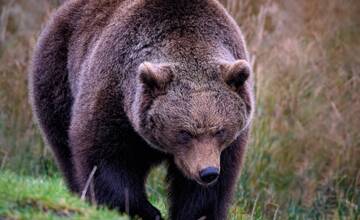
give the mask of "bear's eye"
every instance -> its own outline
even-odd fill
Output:
[[[190,142],[191,141],[193,137],[192,134],[186,131],[181,131],[177,134],[176,138],[178,143],[182,144],[186,144]]]
[[[226,135],[226,130],[224,129],[222,129],[218,131],[213,135],[216,137],[220,139],[221,140],[225,139]]]

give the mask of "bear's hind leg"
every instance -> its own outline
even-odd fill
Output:
[[[72,101],[72,96],[70,88],[69,78],[67,68],[67,40],[70,35],[67,25],[60,19],[54,18],[47,27],[41,37],[35,51],[33,64],[29,79],[30,95],[34,115],[37,119],[40,127],[55,156],[58,165],[65,178],[66,183],[71,191],[78,192],[78,188],[75,179],[71,151],[68,145],[68,130],[70,122]]]

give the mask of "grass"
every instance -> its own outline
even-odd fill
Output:
[[[257,109],[250,142],[233,207],[230,211],[232,219],[360,219],[360,93],[360,2],[356,0],[317,0],[290,1],[282,0],[221,0],[241,26],[247,40],[256,80]],[[27,98],[27,72],[32,50],[40,30],[49,15],[58,3],[54,0],[0,0],[0,166],[0,178],[4,180],[0,186],[0,199],[3,191],[9,195],[0,205],[1,212],[21,212],[26,209],[17,206],[11,198],[22,198],[33,189],[39,189],[38,194],[46,195],[45,190],[53,184],[59,192],[56,197],[69,196],[61,185],[51,154],[43,142],[33,122]],[[160,168],[153,171],[149,179],[148,189],[150,201],[166,215],[166,190],[163,182],[164,169]],[[78,203],[74,204],[70,202],[69,209],[78,207]],[[39,215],[46,210],[38,209]],[[21,191],[21,186],[29,190]]]
[[[65,189],[64,185],[59,177],[52,178],[44,177],[33,178],[33,177],[18,176],[17,174],[10,172],[3,172],[0,177],[0,219],[7,219],[11,220],[18,219],[26,219],[30,220],[35,219],[39,220],[44,219],[106,219],[113,220],[129,219],[125,217],[121,217],[117,212],[107,210],[106,208],[98,208],[91,206],[72,195]]]
[[[115,219],[119,220],[124,219],[128,219],[128,217],[102,207],[95,207],[83,201],[78,197],[70,194],[65,187],[61,177],[55,176],[51,177],[39,177],[35,178],[30,176],[20,176],[14,172],[4,171],[0,177],[0,219],[12,220],[19,219],[23,220],[60,219],[108,219],[110,220]],[[165,200],[165,191],[162,184],[159,184],[159,175],[157,174],[162,172],[161,168],[152,173],[153,177],[150,177],[151,181],[147,188],[150,202],[160,210],[163,215],[167,216],[167,206]],[[250,216],[243,214],[239,207],[235,207],[231,212],[230,219],[236,220],[241,219],[250,219]]]
[[[76,196],[71,195],[64,186],[61,177],[57,176],[50,177],[46,176],[36,178],[31,176],[20,176],[14,172],[4,171],[0,177],[0,219],[68,219],[128,219],[127,217],[113,211],[110,211],[105,208],[92,206],[82,201]],[[286,212],[287,219],[327,219],[331,218],[338,219],[358,219],[359,215],[355,208],[349,210],[349,202],[331,204],[337,208],[337,213],[322,213],[321,210],[335,208],[328,205],[326,200],[333,197],[319,193],[315,206],[311,209],[304,207],[292,200]],[[269,203],[264,207],[260,204],[261,196],[259,193],[253,202],[245,193],[249,191],[248,189],[239,189],[235,202],[230,211],[229,216],[229,220],[277,219],[284,215],[277,204]],[[166,217],[168,216],[166,199],[166,192],[164,185],[165,173],[162,166],[151,173],[147,187],[148,196],[151,203],[160,210],[162,214]],[[244,174],[240,186],[243,182],[247,183]],[[252,206],[251,210],[247,210],[249,202]]]

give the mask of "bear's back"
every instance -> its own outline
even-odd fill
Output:
[[[72,12],[72,15],[67,17],[68,19],[68,25],[72,32],[69,40],[68,49],[68,59],[67,64],[72,85],[74,91],[76,90],[75,85],[83,67],[90,55],[101,35],[104,29],[108,24],[112,18],[114,13],[126,0],[71,0],[64,4],[60,10]]]
[[[215,0],[105,0],[101,1],[95,0],[71,0],[63,6],[63,11],[74,11],[68,19],[68,23],[72,33],[69,40],[67,65],[72,86],[72,91],[76,93],[79,76],[85,71],[89,71],[96,61],[90,60],[94,54],[100,50],[107,60],[113,60],[113,63],[109,63],[109,67],[113,66],[115,62],[122,67],[122,72],[134,74],[134,68],[147,59],[156,60],[161,60],[162,53],[172,54],[172,60],[182,60],[193,57],[186,53],[200,53],[193,56],[202,56],[203,51],[185,51],[198,42],[214,47],[221,47],[230,52],[235,59],[247,59],[246,49],[240,30],[221,5]],[[190,39],[185,45],[186,39]],[[176,41],[181,43],[176,45]]]

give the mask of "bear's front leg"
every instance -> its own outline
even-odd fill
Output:
[[[247,140],[240,136],[234,143],[222,152],[221,159],[221,172],[217,182],[210,186],[202,186],[198,183],[185,177],[172,161],[171,161],[168,172],[168,180],[170,183],[170,192],[171,200],[170,215],[172,220],[223,220],[227,219],[227,214],[234,192],[242,161],[243,153]]]
[[[161,215],[159,211],[149,203],[146,197],[146,193],[144,187],[144,172],[132,171],[127,168],[123,169],[117,165],[113,164],[107,164],[106,162],[102,162],[99,166],[95,174],[93,182],[93,187],[89,191],[88,198],[93,199],[99,204],[102,204],[118,210],[121,212],[125,212],[132,216],[138,215],[145,220],[161,220]]]
[[[86,181],[90,178],[91,168],[96,166],[96,170],[94,176],[90,179],[91,183],[85,194],[87,199],[94,202],[99,205],[105,205],[111,208],[119,210],[121,212],[125,212],[132,216],[138,215],[145,220],[161,220],[161,213],[147,201],[144,183],[147,172],[145,169],[139,169],[139,167],[134,164],[129,163],[126,165],[112,161],[115,160],[123,160],[120,158],[112,158],[110,162],[109,159],[105,158],[98,160],[96,155],[89,155],[85,156],[83,152],[81,157],[76,157],[78,161],[74,161],[77,167],[77,173],[80,185],[84,191]],[[130,168],[126,166],[131,166]]]
[[[84,189],[94,167],[97,167],[85,196],[90,200],[94,201],[99,205],[105,205],[123,212],[127,212],[132,216],[139,216],[145,220],[156,220],[161,219],[161,215],[159,211],[149,203],[146,197],[145,186],[145,179],[151,167],[160,161],[161,155],[147,146],[143,142],[132,130],[127,121],[119,115],[114,114],[110,115],[103,111],[97,112],[93,118],[87,117],[90,114],[79,114],[75,111],[73,117],[72,125],[69,132],[71,146],[76,170],[77,181],[80,187],[80,193]]]

